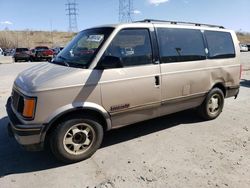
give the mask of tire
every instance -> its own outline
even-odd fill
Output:
[[[224,95],[221,89],[217,88],[213,88],[207,95],[205,99],[201,105],[198,109],[198,112],[201,117],[206,120],[212,120],[218,117],[219,116],[223,109],[224,103]]]
[[[100,146],[102,142],[103,138],[103,127],[96,120],[92,120],[92,118],[84,118],[77,116],[79,117],[73,117],[72,119],[68,119],[61,123],[57,127],[50,136],[50,148],[55,157],[59,160],[65,163],[72,163],[84,160],[92,156],[95,152]]]
[[[14,58],[14,62],[18,62],[17,58]]]

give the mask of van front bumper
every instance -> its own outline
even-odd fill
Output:
[[[26,125],[22,124],[13,111],[11,105],[11,98],[9,98],[6,105],[6,109],[9,119],[10,123],[8,125],[8,131],[10,136],[14,136],[18,143],[28,150],[35,151],[41,150],[43,149],[42,132],[43,134],[44,125]]]

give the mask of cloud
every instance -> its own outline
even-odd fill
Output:
[[[133,13],[136,14],[141,14],[141,11],[139,10],[134,10]]]
[[[168,2],[170,0],[148,0],[149,3],[156,6],[159,6],[160,4]]]
[[[1,21],[0,24],[5,25],[11,25],[14,24],[10,21]]]

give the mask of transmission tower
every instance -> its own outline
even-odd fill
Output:
[[[125,23],[132,22],[133,20],[133,0],[119,0],[119,22]]]
[[[78,12],[76,0],[68,0],[66,6],[66,15],[68,16],[69,22],[69,31],[72,32],[76,32],[78,31],[77,18]]]

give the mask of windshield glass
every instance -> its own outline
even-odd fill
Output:
[[[66,66],[88,68],[88,67],[95,56],[98,52],[101,47],[113,30],[113,28],[98,28],[94,29],[90,29],[82,31],[57,55],[52,62],[58,64]]]

